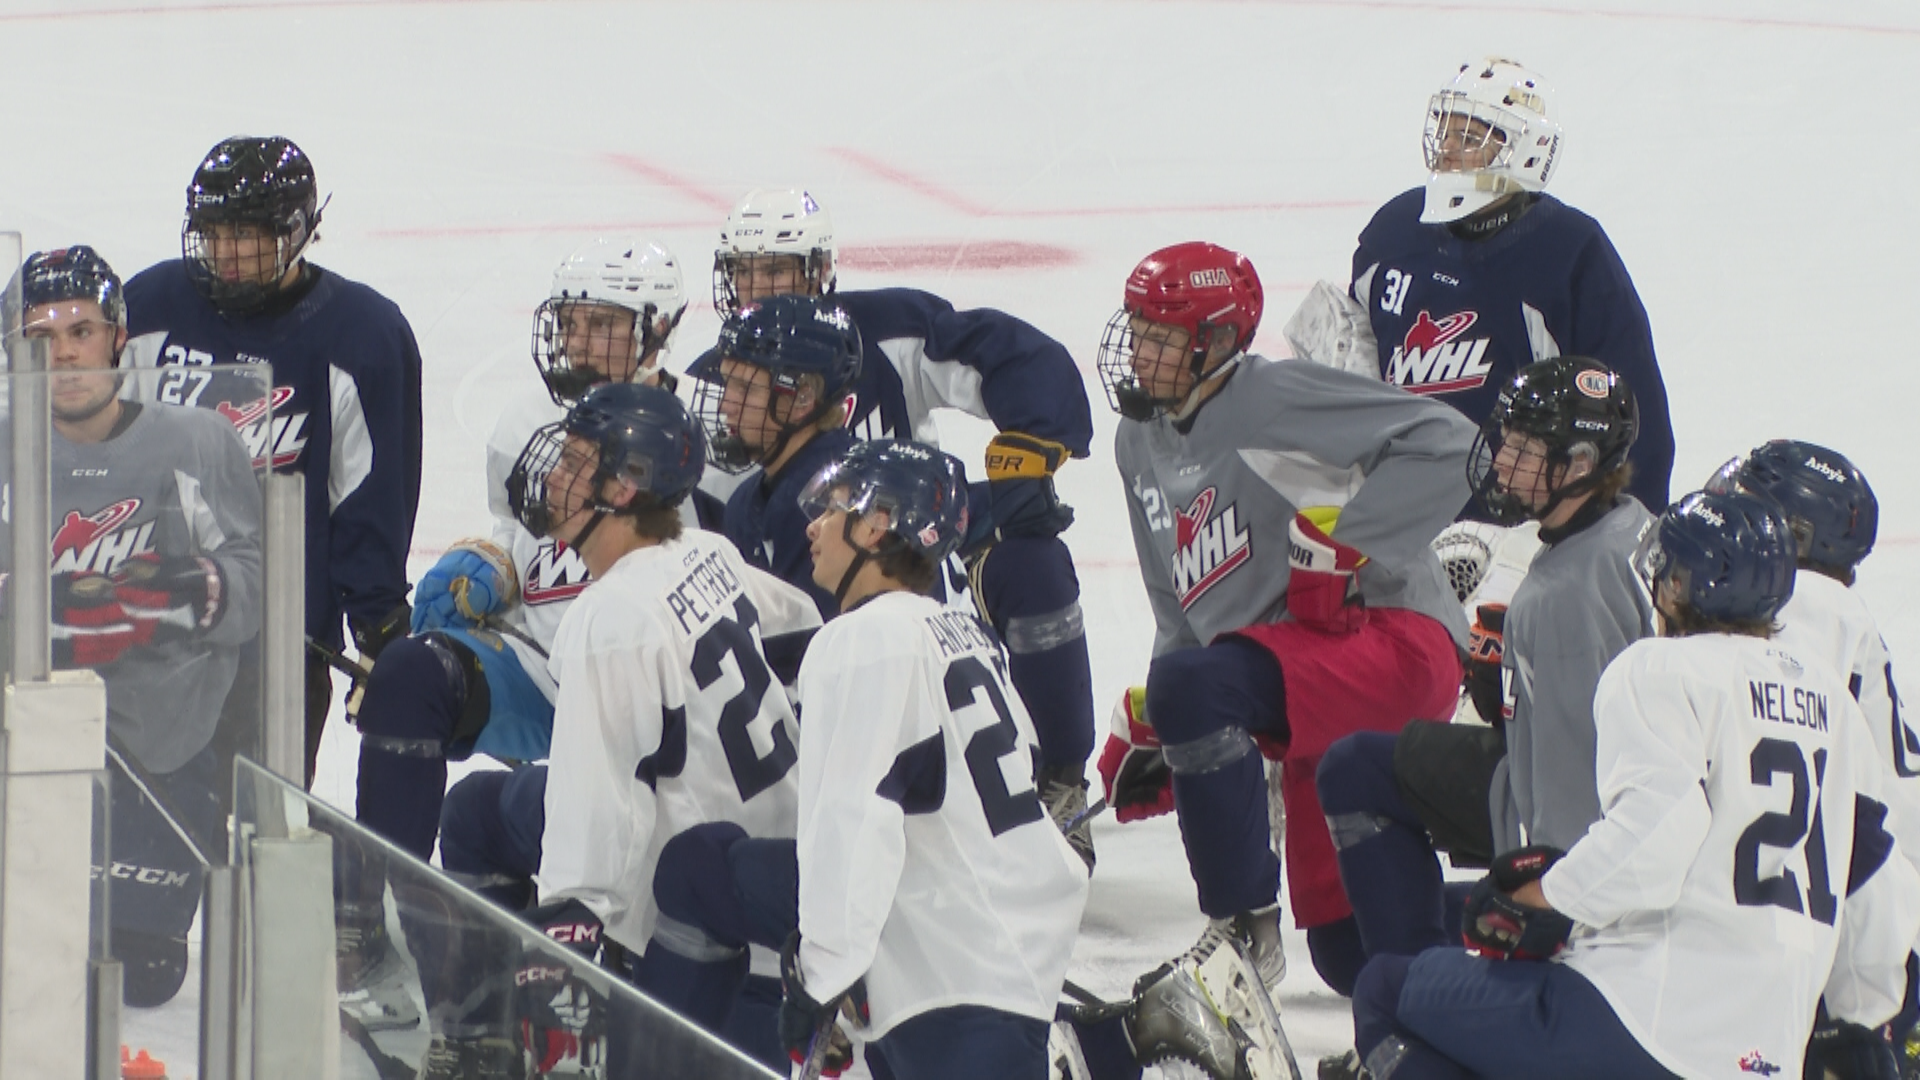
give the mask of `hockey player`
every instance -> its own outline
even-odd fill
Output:
[[[1845,682],[1822,663],[1771,639],[1775,616],[1794,588],[1793,538],[1776,505],[1751,496],[1696,493],[1663,513],[1643,564],[1663,635],[1630,645],[1602,676],[1594,704],[1604,816],[1568,850],[1539,845],[1502,855],[1468,900],[1465,933],[1478,952],[1434,948],[1416,958],[1379,956],[1364,970],[1354,998],[1359,1047],[1375,1080],[1532,1075],[1617,1080],[1669,1076],[1798,1075],[1815,1002],[1824,990],[1835,1018],[1871,1029],[1897,1009],[1904,979],[1901,963],[1920,926],[1920,879],[1885,829],[1885,776]]]
[[[1194,242],[1155,251],[1134,269],[1102,345],[1098,367],[1121,417],[1115,448],[1157,633],[1140,716],[1114,733],[1100,763],[1109,799],[1123,815],[1177,808],[1185,847],[1209,927],[1190,952],[1140,980],[1132,1036],[1142,1061],[1176,1053],[1227,1077],[1235,1067],[1216,1052],[1224,1033],[1174,1019],[1191,1015],[1218,1024],[1217,1010],[1190,1008],[1203,992],[1219,1003],[1230,996],[1216,977],[1233,977],[1245,988],[1230,995],[1271,1012],[1266,992],[1219,968],[1245,948],[1267,989],[1284,975],[1264,774],[1255,736],[1281,761],[1289,896],[1322,968],[1351,962],[1325,953],[1351,938],[1350,914],[1313,784],[1314,769],[1333,740],[1355,731],[1397,731],[1410,720],[1451,714],[1468,627],[1429,543],[1467,498],[1466,467],[1474,429],[1458,412],[1367,378],[1304,362],[1268,360],[1245,351],[1259,324],[1264,295],[1248,260],[1213,244]],[[1245,1010],[1233,1018],[1250,1031],[1259,1018]]]
[[[128,339],[121,281],[89,246],[30,255],[20,270],[25,336],[47,341],[51,376],[52,634],[56,667],[93,667],[106,683],[113,815],[107,868],[112,954],[123,963],[125,1003],[154,1008],[174,998],[188,970],[187,932],[199,907],[203,861],[224,845],[218,760],[211,743],[245,645],[258,633],[261,607],[261,492],[245,448],[227,423],[211,413],[121,400],[119,364]]]
[[[1634,477],[1627,492],[1656,513],[1666,505],[1674,446],[1664,387],[1645,310],[1618,254],[1597,221],[1544,193],[1562,153],[1564,134],[1549,112],[1550,91],[1536,74],[1507,59],[1489,58],[1462,67],[1429,102],[1423,142],[1429,177],[1425,185],[1397,196],[1378,211],[1360,235],[1347,297],[1324,287],[1316,291],[1287,330],[1303,355],[1351,354],[1392,384],[1448,402],[1478,424],[1486,419],[1499,391],[1528,363],[1564,354],[1598,358],[1634,388],[1641,412],[1641,435],[1633,450]]]
[[[1488,725],[1413,721],[1397,735],[1357,733],[1332,744],[1315,779],[1365,953],[1410,955],[1454,940],[1458,928],[1449,925],[1437,851],[1448,851],[1458,864],[1486,866],[1494,855],[1532,842],[1570,846],[1601,813],[1594,772],[1593,690],[1607,664],[1630,643],[1653,633],[1653,611],[1632,563],[1653,518],[1625,491],[1637,416],[1630,388],[1598,361],[1563,357],[1528,365],[1504,388],[1475,446],[1469,478],[1484,508],[1501,523],[1536,520],[1543,548],[1507,607],[1483,607],[1474,626],[1468,680]],[[1351,1053],[1321,1062],[1322,1080],[1358,1075],[1358,1059]],[[1350,994],[1357,967],[1334,989]]]
[[[862,366],[862,339],[846,313],[828,301],[788,293],[748,304],[725,320],[715,352],[717,364],[704,370],[695,387],[694,410],[707,432],[715,466],[727,472],[759,471],[734,491],[726,507],[724,531],[750,563],[810,592],[824,620],[839,612],[839,601],[832,591],[814,584],[806,530],[809,522],[797,498],[806,481],[856,442],[846,428],[848,409]]]
[[[141,383],[157,401],[219,410],[238,424],[257,461],[306,476],[306,613],[308,637],[338,651],[344,612],[357,648],[368,661],[408,628],[406,561],[418,502],[421,460],[421,358],[413,333],[397,307],[378,293],[307,261],[324,206],[318,200],[312,166],[301,150],[286,138],[237,136],[217,143],[198,166],[188,188],[181,258],[146,269],[127,283],[131,365],[164,369]],[[270,363],[275,381],[271,412],[236,409],[226,380],[205,370],[207,364]],[[332,691],[326,665],[309,658],[306,765],[310,782]],[[244,713],[246,694],[236,692],[236,709]]]
[[[660,368],[686,304],[678,261],[663,246],[646,240],[599,239],[568,256],[555,271],[549,296],[534,315],[532,358],[553,398],[524,398],[503,412],[488,442],[488,503],[496,518],[490,537],[459,540],[420,581],[414,595],[411,636],[395,640],[374,663],[355,719],[361,733],[357,812],[359,821],[423,861],[430,860],[439,830],[448,763],[478,752],[512,764],[547,758],[556,690],[547,672],[547,653],[568,603],[586,587],[587,568],[572,548],[526,531],[508,505],[506,482],[514,460],[535,430],[564,417],[568,401],[605,382],[650,382],[672,377]],[[386,876],[367,866],[336,907],[343,1004],[370,1030],[410,1026],[419,1019],[408,995],[387,975],[397,956],[386,937],[380,890]],[[702,509],[717,523],[717,502],[696,491],[680,504],[683,525],[698,528]]]
[[[705,468],[705,437],[675,396],[660,388],[615,383],[591,389],[561,422],[534,434],[508,482],[515,513],[531,534],[551,537],[578,551],[593,581],[573,602],[555,635],[548,672],[558,687],[550,765],[469,777],[448,793],[441,857],[448,872],[494,881],[490,894],[517,909],[539,894],[529,918],[557,940],[590,950],[605,937],[636,952],[647,945],[656,925],[650,878],[662,844],[690,825],[719,820],[734,822],[753,835],[790,836],[795,806],[793,713],[764,659],[762,639],[819,625],[818,615],[804,593],[746,566],[724,538],[682,527],[678,508]],[[438,1024],[433,1067],[454,1070],[500,1050],[498,1035]],[[646,988],[645,962],[635,972]]]
[[[971,1076],[1045,1077],[1047,1034],[1084,903],[1088,879],[1065,839],[1046,820],[1033,780],[1034,737],[1023,707],[1010,689],[1004,652],[976,615],[946,608],[928,596],[943,558],[958,545],[968,526],[963,472],[956,458],[918,444],[878,440],[852,447],[810,480],[803,495],[816,583],[839,597],[846,613],[826,625],[808,650],[800,675],[800,828],[796,842],[759,840],[725,824],[696,828],[668,843],[655,885],[663,917],[700,936],[710,954],[785,941],[780,1039],[798,1061],[850,999],[864,1033],[902,1080]],[[721,993],[693,1001],[684,979],[671,1002],[709,1025],[727,1001]]]
[[[786,292],[832,297],[851,317],[863,341],[863,361],[848,420],[855,437],[937,441],[932,409],[951,407],[993,423],[998,431],[987,449],[986,482],[973,485],[974,533],[964,551],[975,602],[1008,647],[1013,682],[1034,720],[1042,754],[1042,796],[1055,823],[1065,826],[1085,810],[1086,764],[1094,745],[1091,677],[1075,568],[1060,535],[1073,518],[1054,492],[1053,475],[1071,457],[1087,457],[1093,432],[1083,378],[1066,348],[1022,320],[991,308],[957,311],[945,300],[920,290],[894,289],[849,292],[837,289],[837,251],[831,214],[805,191],[751,191],[725,221],[714,265],[714,303],[724,317],[746,304]],[[1069,837],[1090,865],[1094,857],[1090,831],[1083,822]]]

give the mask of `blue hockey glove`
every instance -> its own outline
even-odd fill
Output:
[[[1531,846],[1496,856],[1488,874],[1475,884],[1465,903],[1462,920],[1462,937],[1467,947],[1491,959],[1546,960],[1565,948],[1573,928],[1573,920],[1552,908],[1537,908],[1519,903],[1510,893],[1524,885],[1539,880],[1565,852],[1548,846]]]
[[[1014,537],[1048,538],[1063,532],[1073,522],[1073,510],[1059,501],[1052,477],[1071,455],[1065,445],[1021,432],[1005,431],[995,434],[986,450],[986,474],[991,494],[990,525],[995,538]]]
[[[488,617],[505,611],[519,599],[519,584],[512,559],[505,550],[486,540],[467,539],[456,542],[419,581],[414,590],[411,630],[415,635],[431,629],[476,627]]]
[[[1899,1065],[1891,1042],[1881,1031],[1842,1021],[1828,1020],[1815,1027],[1807,1046],[1803,1070],[1804,1080],[1900,1080]]]
[[[859,980],[846,990],[825,1001],[816,1000],[806,989],[799,970],[798,953],[801,937],[796,931],[787,941],[781,956],[782,1001],[778,1017],[780,1038],[790,1057],[796,1064],[804,1064],[814,1052],[817,1039],[828,1039],[820,1073],[824,1077],[836,1077],[852,1063],[851,1043],[839,1029],[836,1019],[844,1013],[864,1023],[870,1016],[864,982]]]

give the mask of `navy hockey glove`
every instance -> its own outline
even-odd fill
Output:
[[[564,1062],[593,1063],[605,1020],[605,1002],[567,965],[529,948],[515,974],[515,1000],[522,1042],[530,1055],[536,1075],[547,1075]],[[551,939],[592,962],[600,947],[602,923],[576,898],[532,909],[525,917]]]
[[[50,617],[51,659],[54,666],[64,668],[100,666],[114,662],[128,649],[149,643],[154,624],[137,620],[124,611],[111,577],[93,572],[57,573],[51,578],[51,612]]]
[[[403,601],[376,622],[370,622],[349,618],[349,628],[356,648],[363,657],[370,661],[375,659],[388,643],[407,634],[411,619],[410,607]]]
[[[995,539],[1011,537],[1047,538],[1058,535],[1073,523],[1073,511],[1059,500],[1052,476],[1071,456],[1066,445],[1020,432],[997,432],[986,449],[986,472],[992,503],[990,512],[992,533]]]
[[[1573,921],[1559,911],[1521,904],[1510,894],[1524,885],[1538,880],[1565,852],[1546,846],[1531,846],[1496,856],[1489,873],[1474,885],[1466,901],[1462,919],[1462,937],[1467,947],[1491,959],[1546,960],[1564,950],[1573,928]]]
[[[817,1000],[807,991],[800,973],[798,958],[800,935],[796,932],[789,937],[781,956],[781,976],[783,995],[778,1018],[780,1038],[790,1057],[796,1064],[804,1064],[816,1051],[817,1040],[828,1040],[821,1061],[820,1076],[836,1077],[852,1063],[851,1043],[839,1029],[837,1020],[843,1013],[864,1023],[870,1018],[864,982],[858,979],[846,990],[823,1001]]]
[[[411,632],[416,635],[432,629],[471,628],[510,608],[519,598],[519,583],[512,559],[506,551],[486,540],[468,538],[456,542],[418,582],[412,597]]]
[[[1510,717],[1506,699],[1502,672],[1504,619],[1507,612],[1507,604],[1481,604],[1476,607],[1476,618],[1471,630],[1466,679],[1468,694],[1479,717],[1499,729]]]
[[[1114,808],[1117,820],[1124,823],[1154,817],[1173,811],[1172,772],[1166,761],[1159,741],[1147,718],[1145,687],[1130,687],[1122,696],[1110,717],[1110,733],[1097,765],[1109,805]]]
[[[1356,631],[1367,622],[1366,610],[1355,591],[1355,572],[1369,560],[1357,550],[1332,538],[1340,512],[1338,507],[1314,507],[1298,511],[1290,525],[1288,541],[1289,573],[1287,607],[1296,622],[1336,634]]]
[[[1804,1058],[1803,1080],[1900,1080],[1899,1066],[1892,1043],[1881,1031],[1842,1021],[1828,1020],[1813,1029]]]
[[[150,553],[131,558],[112,574],[116,596],[129,617],[151,625],[153,638],[182,637],[202,633],[213,628],[225,612],[226,586],[218,563],[203,557],[160,557]]]

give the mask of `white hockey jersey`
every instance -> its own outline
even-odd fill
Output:
[[[1884,804],[1888,782],[1848,688],[1823,662],[1757,638],[1725,634],[1636,641],[1609,666],[1596,690],[1597,766],[1604,815],[1541,880],[1547,901],[1580,924],[1562,960],[1597,986],[1634,1038],[1665,1067],[1685,1077],[1797,1076],[1818,999],[1832,975],[1848,1009],[1897,1005],[1904,987],[1903,959],[1920,925],[1920,878],[1900,852],[1878,870],[1888,878],[1847,897],[1857,795]],[[1867,1025],[1886,1021],[1893,1009],[1879,1015],[1836,1014]],[[1834,969],[1843,935],[1849,972]]]
[[[786,694],[764,661],[760,637],[819,626],[818,611],[807,594],[745,564],[728,540],[710,533],[688,529],[680,539],[626,554],[572,603],[554,640],[549,670],[559,687],[546,794],[542,862],[536,878],[541,903],[576,897],[601,919],[609,935],[635,951],[645,947],[655,925],[652,875],[664,842],[693,824],[734,821],[755,837],[791,837],[796,813],[796,724]]]
[[[868,600],[826,625],[811,643],[801,669],[800,821],[798,835],[800,962],[804,982],[817,997],[836,994],[865,977],[874,1039],[920,1013],[964,1003],[1051,1021],[1077,933],[1088,886],[1087,871],[1043,810],[1033,781],[1038,751],[1030,718],[1010,685],[1000,644],[974,613],[945,607],[924,596],[892,591]]]

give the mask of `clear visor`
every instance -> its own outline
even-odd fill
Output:
[[[805,486],[798,499],[799,507],[810,521],[835,511],[869,519],[875,526],[892,532],[893,516],[892,509],[880,500],[874,487],[855,478],[847,476],[844,462],[836,461],[822,468]]]
[[[1714,471],[1703,485],[1703,490],[1710,494],[1719,495],[1737,494],[1741,489],[1736,479],[1746,460],[1743,455],[1736,455]]]

